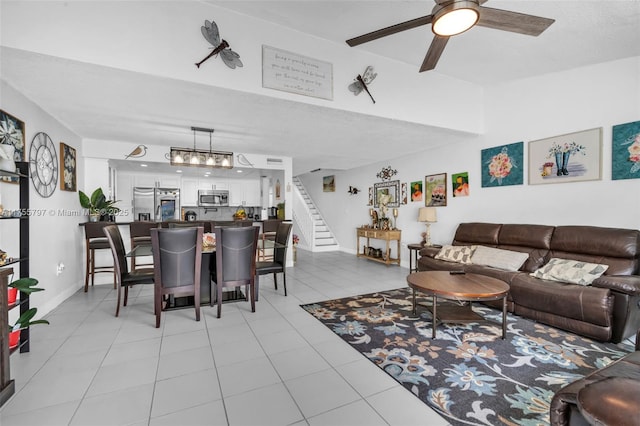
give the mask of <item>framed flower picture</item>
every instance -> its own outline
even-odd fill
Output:
[[[77,191],[76,164],[76,150],[60,141],[60,189],[67,191]]]
[[[540,184],[559,183],[594,180],[601,180],[601,173],[602,127],[529,142],[529,185]]]
[[[0,144],[10,146],[2,152],[13,153],[13,160],[19,162],[25,160],[25,123],[22,121],[0,109]],[[18,177],[11,177],[1,176],[0,181],[18,183]]]
[[[612,180],[640,178],[640,121],[622,124],[613,126],[612,135]]]
[[[493,187],[523,184],[523,141],[511,144],[484,149],[481,152],[481,187]]]
[[[447,205],[447,173],[440,173],[442,174],[430,175],[425,176],[425,206],[432,206],[434,207]]]
[[[399,207],[400,203],[400,183],[398,179],[394,181],[382,182],[374,184],[374,194],[375,198],[374,203],[374,207],[378,208],[383,206],[388,207]]]
[[[423,182],[421,181],[413,181],[415,182],[411,182],[411,200],[412,202],[421,201],[423,200],[423,194],[422,190],[423,186]]]

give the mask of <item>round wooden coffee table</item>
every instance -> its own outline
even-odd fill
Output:
[[[426,271],[409,274],[406,279],[413,292],[413,314],[416,315],[416,292],[418,291],[432,297],[432,303],[431,310],[433,318],[432,338],[436,338],[436,327],[438,322],[462,323],[482,321],[489,321],[472,310],[471,301],[486,301],[502,299],[503,304],[502,327],[502,339],[505,339],[506,331],[507,295],[510,288],[504,281],[494,278],[477,274],[466,273],[462,274],[445,271]],[[437,298],[461,302],[469,302],[457,306],[449,304],[437,306]]]

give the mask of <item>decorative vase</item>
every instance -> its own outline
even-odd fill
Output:
[[[297,246],[295,245],[293,245],[293,258],[294,264],[297,260]]]
[[[12,349],[18,346],[20,341],[20,331],[22,330],[17,330],[9,333],[9,348]]]
[[[17,299],[17,295],[18,289],[16,288],[8,288],[8,297],[7,301],[9,305],[11,305],[15,303]]]
[[[90,213],[89,216],[89,221],[92,222],[98,222],[100,219],[101,215],[98,213]]]
[[[16,172],[16,167],[14,159],[15,147],[9,144],[0,144],[0,169],[5,170],[11,172]]]

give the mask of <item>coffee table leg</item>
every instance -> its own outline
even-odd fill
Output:
[[[432,308],[432,339],[436,339],[436,328],[437,314],[436,310],[437,308],[436,297],[437,296],[433,295]]]
[[[414,289],[412,289],[412,293],[413,311],[413,316],[416,316],[416,290]]]
[[[506,336],[506,326],[507,306],[507,299],[506,295],[503,299],[503,306],[502,325],[502,339],[504,340]]]

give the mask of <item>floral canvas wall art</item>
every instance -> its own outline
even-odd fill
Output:
[[[539,184],[569,182],[601,179],[601,164],[602,128],[587,130],[529,142],[529,184]]]
[[[481,168],[482,172],[481,183],[481,187],[493,187],[500,186],[519,185],[523,184],[523,141],[511,144],[484,149],[481,152]]]
[[[60,142],[60,165],[61,163],[60,172],[60,189],[67,191],[77,191],[76,166],[76,150],[62,142]]]
[[[612,137],[612,180],[640,178],[640,121],[632,122],[613,126]]]

